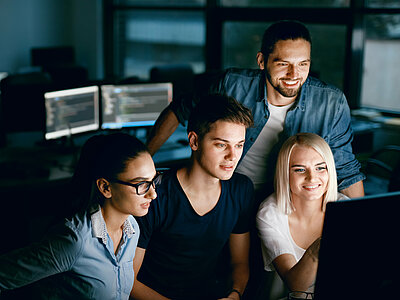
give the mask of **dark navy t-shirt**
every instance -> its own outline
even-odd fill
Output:
[[[176,299],[188,299],[194,296],[200,296],[201,292],[207,293],[207,289],[213,289],[217,278],[220,255],[229,239],[231,233],[242,234],[250,231],[251,220],[254,202],[253,197],[253,185],[250,179],[244,175],[235,173],[230,180],[221,181],[222,188],[220,197],[215,207],[205,215],[199,216],[194,210],[179,183],[176,176],[176,169],[163,174],[162,183],[157,189],[157,199],[152,202],[148,214],[137,219],[141,230],[138,246],[147,250],[138,277],[140,281],[165,296]]]

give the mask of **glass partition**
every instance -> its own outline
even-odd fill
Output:
[[[367,15],[365,19],[365,36],[363,66],[361,94],[361,106],[375,108],[388,112],[400,111],[400,87],[399,83],[400,73],[400,14],[394,14],[390,15]]]
[[[203,6],[206,4],[206,0],[113,0],[114,5],[120,5],[151,6]]]
[[[136,76],[148,80],[151,67],[160,65],[189,63],[192,67],[195,73],[204,71],[205,67],[204,53],[205,39],[205,24],[203,12],[191,11],[177,11],[173,10],[169,11],[153,10],[137,10],[133,11],[121,11],[117,13],[116,24],[116,41],[115,45],[118,58],[117,60],[120,64],[118,73],[124,77]]]
[[[306,24],[311,33],[313,45],[312,50],[312,55],[311,74],[343,90],[344,80],[346,41],[346,25],[338,25]],[[264,31],[271,23],[233,22],[226,22],[223,27],[223,67],[258,68],[256,61],[256,53],[260,50],[262,37]]]
[[[400,8],[400,1],[398,0],[366,0],[366,5],[367,7],[376,8]]]
[[[317,0],[319,1],[313,0],[295,0],[297,1],[291,0],[220,0],[221,5],[226,6],[232,6],[255,7],[349,7],[350,0]]]

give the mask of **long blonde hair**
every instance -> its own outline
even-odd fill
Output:
[[[295,146],[304,146],[312,148],[319,153],[326,163],[328,174],[328,178],[327,190],[324,196],[322,207],[322,210],[325,211],[326,203],[332,201],[336,201],[338,196],[337,187],[337,177],[334,159],[331,149],[325,140],[316,134],[312,133],[298,133],[290,137],[283,144],[278,155],[274,183],[277,201],[278,209],[282,212],[288,215],[292,213],[294,210],[291,199],[291,194],[289,180],[289,163],[292,151]]]

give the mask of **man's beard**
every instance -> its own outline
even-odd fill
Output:
[[[266,71],[267,79],[273,88],[281,94],[282,96],[290,98],[297,96],[300,92],[302,87],[301,83],[300,86],[296,89],[295,89],[283,87],[279,85],[275,85],[272,81],[270,74],[267,72]]]

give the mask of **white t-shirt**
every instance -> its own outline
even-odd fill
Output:
[[[274,174],[267,174],[268,170],[274,169],[275,165],[269,168],[268,163],[268,156],[272,148],[279,140],[279,135],[283,130],[287,112],[294,103],[284,106],[275,106],[268,103],[268,108],[270,113],[270,117],[258,136],[256,140],[241,161],[236,170],[237,172],[248,176],[252,181],[256,191],[266,182],[268,175],[272,178]]]
[[[266,271],[271,271],[275,270],[272,263],[275,258],[283,254],[291,254],[295,257],[296,261],[300,260],[306,250],[296,245],[290,233],[288,215],[285,214],[278,210],[275,192],[261,203],[256,217],[257,227],[261,241],[262,253],[263,255],[264,267]]]
[[[262,253],[264,264],[264,269],[267,271],[274,271],[273,260],[283,254],[290,254],[294,256],[297,263],[301,258],[306,250],[298,246],[294,241],[290,233],[288,214],[287,215],[278,210],[276,197],[275,193],[265,199],[261,204],[257,213],[256,222],[257,227],[261,241]],[[338,200],[347,199],[345,195],[338,193]],[[313,292],[313,285],[309,291]]]

